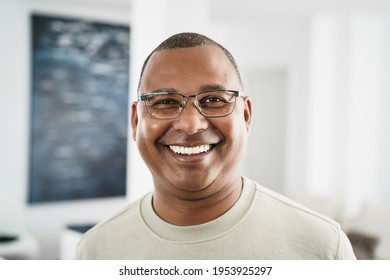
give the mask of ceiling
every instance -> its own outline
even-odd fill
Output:
[[[212,17],[222,21],[247,20],[252,20],[260,17],[269,16],[298,16],[303,17],[312,16],[318,14],[378,14],[382,15],[385,14],[390,15],[390,0],[271,0],[210,0]]]

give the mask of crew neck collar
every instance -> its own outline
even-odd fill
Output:
[[[208,240],[215,239],[227,233],[235,228],[245,217],[251,207],[255,192],[255,184],[243,177],[242,180],[243,185],[241,195],[237,201],[229,210],[219,217],[206,223],[190,226],[178,226],[170,224],[160,218],[155,212],[152,206],[153,193],[150,193],[141,200],[140,209],[141,218],[148,229],[159,238],[164,239],[167,241],[181,243],[192,243],[203,242]]]

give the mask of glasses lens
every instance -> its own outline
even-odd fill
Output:
[[[224,116],[228,115],[233,111],[235,104],[236,97],[234,92],[230,91],[207,91],[197,95],[197,100],[202,113],[204,116],[215,117]]]
[[[225,90],[218,90],[214,91],[208,91],[202,92],[196,95],[196,102],[195,104],[201,114],[207,117],[220,117],[229,115],[234,110],[236,99],[236,92]],[[152,118],[167,119],[175,118],[179,116],[185,104],[183,95],[174,93],[155,93],[142,96],[146,109]]]
[[[178,94],[170,93],[157,93],[155,94],[151,94],[147,96],[144,100],[147,109],[150,115],[155,118],[173,118],[177,117],[180,113],[180,107],[184,98]]]

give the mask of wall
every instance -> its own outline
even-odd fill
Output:
[[[286,154],[285,152],[286,126],[287,74],[285,69],[269,69],[263,70],[257,69],[241,69],[245,87],[244,94],[250,96],[252,103],[253,119],[251,125],[251,132],[248,141],[247,152],[243,160],[242,167],[242,174],[278,192],[283,193],[285,184],[284,179]]]
[[[369,201],[388,204],[390,198],[384,190],[389,186],[382,179],[386,178],[385,171],[389,169],[388,158],[388,145],[383,141],[390,129],[390,125],[386,116],[388,110],[383,108],[384,104],[389,105],[387,98],[389,91],[386,87],[388,72],[388,59],[389,55],[386,46],[390,34],[388,30],[389,20],[383,15],[368,15],[334,16],[327,16],[317,17],[313,22],[310,82],[309,111],[307,188],[309,192],[325,196],[338,196],[343,198],[345,211],[348,216],[355,216],[359,214],[363,204]]]

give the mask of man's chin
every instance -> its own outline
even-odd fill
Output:
[[[204,196],[209,196],[212,192],[212,187],[214,180],[212,179],[200,176],[181,178],[179,177],[171,181],[171,182],[175,189],[185,196],[189,199],[193,199],[195,200],[204,198]]]

